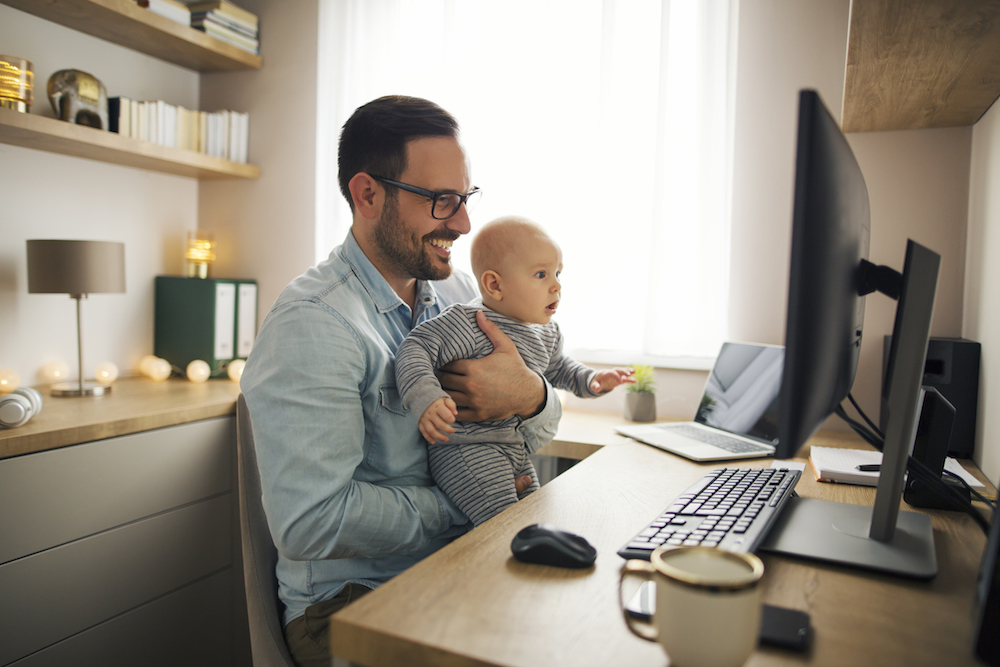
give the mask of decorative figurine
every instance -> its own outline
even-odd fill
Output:
[[[56,71],[49,79],[47,87],[48,96],[56,114],[62,120],[99,129],[108,130],[107,96],[105,86],[95,77],[88,73],[72,69]]]
[[[33,102],[34,73],[32,62],[16,56],[0,55],[0,107],[7,108],[23,113],[28,113]]]

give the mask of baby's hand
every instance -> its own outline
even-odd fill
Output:
[[[449,397],[443,397],[434,401],[425,411],[421,417],[418,424],[420,432],[429,444],[435,444],[436,440],[446,442],[450,439],[440,431],[454,434],[455,430],[450,424],[455,421],[457,413],[456,403]]]
[[[630,383],[635,383],[634,370],[630,368],[618,368],[614,369],[601,371],[596,374],[590,385],[591,390],[597,393],[607,392],[622,384]]]

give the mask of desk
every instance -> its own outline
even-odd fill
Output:
[[[373,667],[401,665],[527,665],[664,666],[667,660],[658,645],[639,640],[628,631],[618,609],[617,588],[622,559],[615,552],[686,487],[716,464],[700,465],[613,435],[612,441],[520,503],[447,546],[331,618],[331,643],[336,656]],[[811,615],[814,632],[810,653],[798,654],[770,648],[759,648],[747,665],[977,665],[972,655],[974,585],[986,537],[965,515],[931,511],[940,573],[930,582],[916,582],[766,554],[763,599],[767,603],[805,610]],[[562,570],[517,562],[510,555],[509,542],[520,528],[535,522],[550,522],[586,536],[599,551],[593,570]],[[874,488],[817,483],[807,471],[796,488],[801,496],[867,505],[874,501]],[[861,442],[846,434],[824,434],[810,442],[828,446]],[[767,467],[772,461],[766,459],[738,463],[742,466]],[[569,413],[566,433],[582,422]],[[602,420],[592,416],[580,419],[594,423]],[[607,424],[621,420],[610,415]],[[595,439],[605,441],[604,430]]]

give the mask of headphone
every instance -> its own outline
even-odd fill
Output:
[[[0,397],[0,428],[13,428],[21,426],[26,423],[41,410],[43,403],[42,395],[36,390],[30,387],[21,387],[16,389],[11,393]]]

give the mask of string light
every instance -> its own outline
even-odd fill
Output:
[[[117,365],[110,361],[106,361],[97,365],[95,369],[95,378],[97,383],[103,385],[108,386],[115,382],[119,375],[119,370]]]
[[[4,395],[13,392],[20,385],[20,377],[18,373],[11,369],[0,369],[0,395]]]
[[[234,382],[239,383],[246,364],[245,360],[239,359],[235,359],[228,364],[227,371],[228,377]]]
[[[63,361],[57,360],[45,364],[41,367],[40,372],[45,381],[50,384],[67,381],[69,372],[68,365]]]
[[[189,363],[186,370],[186,374],[189,380],[196,383],[201,383],[206,381],[210,376],[211,370],[207,362],[197,359]]]

